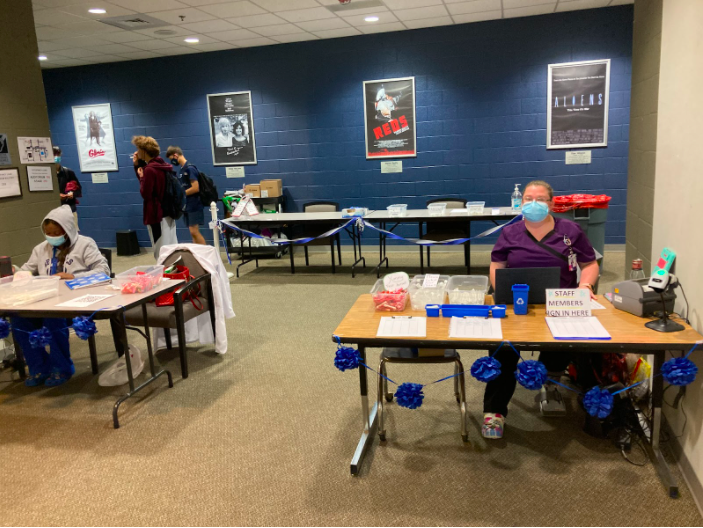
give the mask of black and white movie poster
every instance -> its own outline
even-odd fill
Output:
[[[256,154],[251,96],[251,91],[207,95],[210,131],[214,165],[218,166],[227,165],[244,165],[257,163]]]
[[[415,81],[414,77],[367,81],[363,82],[364,98],[366,154],[366,159],[415,157],[417,155],[416,142],[415,93]]]
[[[609,91],[610,59],[548,65],[547,149],[558,149],[592,147],[607,147],[607,134]]]

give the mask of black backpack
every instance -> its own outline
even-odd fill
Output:
[[[163,215],[177,220],[181,218],[186,204],[186,196],[180,181],[171,170],[165,173],[165,188],[162,203]]]
[[[203,172],[198,171],[199,195],[201,204],[205,207],[209,207],[211,202],[217,202],[219,198],[218,190],[213,180]]]

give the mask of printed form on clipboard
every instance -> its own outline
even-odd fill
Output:
[[[610,340],[611,336],[596,317],[546,317],[545,319],[554,339],[561,340]]]
[[[393,317],[382,317],[377,332],[377,337],[426,337],[426,317],[400,316],[395,316]]]

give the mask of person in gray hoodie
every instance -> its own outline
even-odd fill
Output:
[[[65,280],[70,280],[76,277],[101,272],[109,276],[110,272],[107,262],[92,239],[78,234],[70,206],[64,205],[49,212],[41,224],[41,229],[46,240],[35,247],[29,259],[20,269],[44,276],[56,275]],[[12,326],[14,338],[23,352],[30,374],[25,382],[26,386],[55,386],[63,384],[71,378],[75,371],[70,355],[69,336],[67,321],[63,318],[34,318],[12,317]],[[48,328],[52,334],[49,354],[43,346],[32,346],[29,337],[30,333],[43,326]]]

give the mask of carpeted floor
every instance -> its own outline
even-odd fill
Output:
[[[219,357],[208,347],[190,347],[191,377],[181,381],[176,352],[163,351],[157,357],[175,373],[174,389],[161,380],[122,407],[122,429],[113,430],[109,414],[122,389],[100,388],[91,373],[86,344],[71,337],[77,373],[68,385],[52,389],[29,389],[18,383],[0,382],[0,451],[2,458],[0,525],[313,525],[701,525],[702,520],[681,478],[682,498],[669,500],[650,463],[640,468],[626,462],[609,441],[592,438],[581,431],[582,412],[571,398],[566,419],[545,419],[539,415],[533,392],[518,388],[503,441],[485,442],[480,436],[482,385],[468,377],[467,384],[470,418],[470,444],[461,443],[458,412],[450,382],[428,387],[423,408],[413,411],[388,405],[386,445],[375,442],[359,478],[350,477],[348,465],[361,431],[357,373],[339,373],[333,366],[332,332],[358,295],[368,291],[376,278],[368,268],[353,280],[348,272],[329,274],[328,253],[311,253],[311,267],[290,275],[286,258],[247,265],[240,279],[231,281],[236,318],[228,323],[229,353]],[[450,366],[391,366],[393,374],[403,380],[427,383],[449,373]],[[100,322],[97,341],[102,370],[115,358],[108,325]],[[607,252],[603,287],[621,277],[625,254]],[[462,273],[459,253],[435,251],[432,264],[454,274]],[[417,252],[392,252],[391,269],[417,273]],[[117,272],[152,260],[148,255],[114,259]],[[474,264],[488,266],[488,253],[476,253]],[[469,365],[481,352],[463,352],[464,365]],[[378,350],[370,350],[370,361],[377,364]],[[144,346],[143,339],[130,335],[136,345]]]

